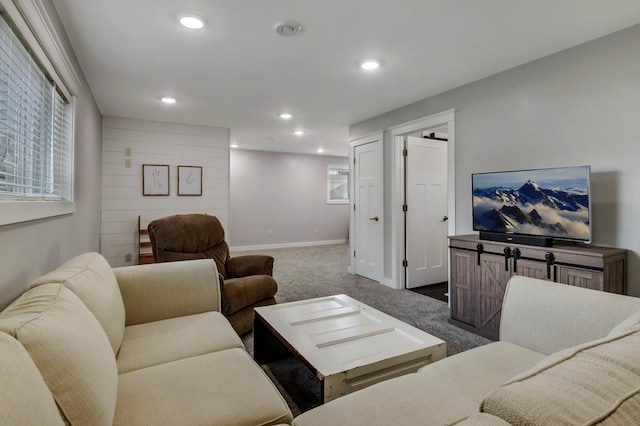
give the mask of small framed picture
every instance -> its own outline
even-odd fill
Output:
[[[178,166],[178,196],[202,196],[202,167],[198,166]]]
[[[147,164],[143,164],[142,182],[143,184],[143,196],[169,196],[169,165]]]

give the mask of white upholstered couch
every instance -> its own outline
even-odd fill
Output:
[[[550,425],[640,425],[640,299],[596,291],[524,277],[515,277],[508,284],[502,310],[500,341],[457,354],[424,367],[419,372],[379,383],[304,413],[294,419],[293,426],[356,425]]]
[[[218,274],[213,260],[199,260],[117,268],[112,269],[101,255],[93,252],[81,255],[35,281],[30,289],[0,313],[0,424],[5,425],[229,425],[268,425],[291,422],[292,415],[281,395],[245,350],[239,337],[221,313]]]

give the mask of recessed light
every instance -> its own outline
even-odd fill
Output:
[[[324,151],[324,149],[323,148],[319,148],[315,151],[318,153],[323,153]]]
[[[295,135],[300,136],[304,135],[305,132],[301,130],[297,130],[293,132]]]
[[[369,71],[377,69],[380,65],[379,62],[375,61],[366,61],[361,64],[361,68]]]
[[[282,113],[281,115],[280,113],[280,118],[284,119],[288,119],[292,118],[292,114],[288,113]]]
[[[239,145],[236,143],[231,143],[230,146],[232,148],[238,148]]]
[[[170,104],[174,104],[176,103],[176,99],[171,97],[162,97],[161,100],[163,103]]]
[[[194,15],[185,15],[180,18],[180,23],[185,27],[191,29],[200,29],[204,27],[205,23],[205,22],[204,18]]]

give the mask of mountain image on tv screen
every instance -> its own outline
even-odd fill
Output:
[[[531,235],[537,235],[586,241],[590,240],[589,211],[589,166],[559,168],[506,172],[472,174],[472,181],[474,230]]]

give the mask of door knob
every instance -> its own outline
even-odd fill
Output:
[[[445,215],[442,219],[442,220],[440,221],[445,222],[448,220],[448,216]]]
[[[371,218],[368,220],[377,221],[379,220],[378,216],[376,216]]]

